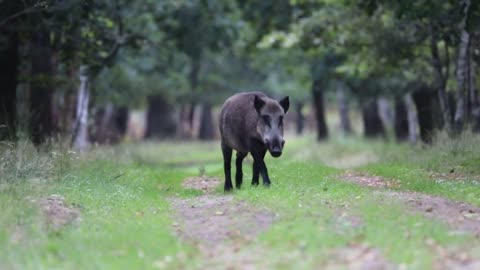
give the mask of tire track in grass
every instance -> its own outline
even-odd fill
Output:
[[[192,177],[184,180],[183,184],[185,188],[195,189],[203,191],[203,195],[193,198],[171,198],[170,201],[178,223],[174,223],[177,235],[197,247],[205,260],[197,268],[204,269],[274,269],[279,265],[287,263],[292,264],[291,260],[287,260],[289,254],[268,254],[268,248],[255,241],[259,233],[266,231],[276,221],[276,216],[273,212],[257,209],[244,201],[236,200],[232,194],[224,195],[214,194],[214,190],[220,183],[219,179],[204,177]],[[350,245],[343,248],[337,248],[330,251],[330,259],[320,264],[325,269],[352,269],[356,270],[369,269],[397,269],[381,255],[378,249],[370,247],[357,245]],[[350,226],[357,226],[360,221],[356,220]]]
[[[202,190],[204,194],[194,198],[171,198],[170,201],[178,223],[174,224],[176,232],[180,237],[196,246],[206,260],[198,267],[202,269],[261,269],[264,249],[257,247],[253,249],[251,243],[259,233],[268,229],[275,220],[275,214],[269,211],[257,209],[242,201],[235,200],[233,195],[214,195],[214,190],[220,183],[218,179],[205,177],[193,177],[185,179],[183,186],[187,188]]]
[[[436,220],[449,226],[451,234],[472,234],[475,238],[480,239],[480,208],[474,206],[464,202],[451,201],[445,198],[417,192],[405,191],[394,191],[389,188],[399,187],[399,181],[352,171],[348,171],[338,179],[350,182],[363,186],[377,188],[371,193],[382,200],[395,200],[406,206],[411,213],[420,214],[427,218]],[[434,265],[435,269],[480,269],[480,258],[473,258],[464,251],[454,250],[448,250],[430,240],[428,244],[435,253],[438,254],[438,259]]]

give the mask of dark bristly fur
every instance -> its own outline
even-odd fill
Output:
[[[286,97],[279,101],[270,98],[260,92],[248,92],[234,95],[225,101],[221,113],[219,126],[222,140],[221,144],[224,161],[225,185],[224,187],[225,191],[230,191],[233,187],[231,179],[231,166],[232,150],[236,150],[236,170],[235,179],[237,188],[241,187],[243,178],[242,165],[243,160],[250,152],[254,160],[253,167],[252,185],[258,185],[261,174],[265,186],[271,185],[264,159],[266,152],[269,151],[273,157],[280,157],[285,142],[283,138],[283,118],[289,107],[289,98]]]

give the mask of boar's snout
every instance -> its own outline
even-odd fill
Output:
[[[285,143],[285,140],[280,138],[281,139],[275,138],[277,139],[270,140],[266,139],[265,142],[266,145],[271,155],[276,158],[281,156],[283,147]]]

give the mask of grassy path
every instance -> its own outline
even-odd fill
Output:
[[[172,198],[170,202],[175,216],[179,223],[175,224],[177,235],[198,248],[204,258],[203,263],[197,267],[203,269],[255,269],[262,268],[263,253],[261,248],[257,247],[253,249],[251,243],[258,235],[270,227],[275,218],[273,213],[255,208],[243,201],[235,200],[233,195],[214,194],[212,188],[217,187],[220,183],[218,179],[205,177],[195,177],[184,180],[183,187],[201,190],[203,194],[194,198]]]
[[[426,170],[398,158],[405,153],[406,149],[374,144],[366,146],[341,142],[349,146],[309,145],[303,139],[291,142],[293,151],[281,159],[267,159],[273,184],[271,188],[246,186],[226,196],[218,186],[223,178],[221,157],[216,143],[148,144],[134,145],[112,149],[100,149],[84,157],[71,156],[71,161],[60,160],[63,168],[59,174],[57,156],[70,154],[32,154],[36,161],[17,165],[15,176],[21,180],[0,184],[0,269],[294,269],[480,269],[479,207],[480,186],[473,167],[456,168],[455,178],[444,179],[444,172],[432,169]],[[387,147],[398,159],[379,159],[378,152],[384,152]],[[357,168],[345,170],[345,164],[353,155]],[[248,165],[244,170],[247,184],[251,172]],[[376,160],[373,164],[365,164],[359,157],[366,157],[367,163]]]

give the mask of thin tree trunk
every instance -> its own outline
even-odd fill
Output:
[[[148,99],[149,105],[147,113],[147,118],[145,138],[152,139],[156,139],[169,138],[175,136],[176,130],[176,124],[174,118],[174,114],[172,106],[168,102],[162,95],[158,95],[154,96],[150,96]]]
[[[30,104],[30,127],[32,142],[37,146],[45,142],[53,136],[54,129],[52,108],[53,91],[52,74],[53,70],[52,65],[52,51],[49,45],[49,38],[48,31],[37,31],[33,33],[33,37],[31,55],[31,75]]]
[[[2,90],[0,94],[0,141],[5,140],[10,140],[14,141],[16,138],[16,93],[19,58],[18,49],[18,35],[15,31],[12,33],[5,33],[2,31],[0,35],[7,37],[7,48],[0,52],[0,86]]]
[[[76,114],[74,124],[72,138],[72,145],[75,150],[80,151],[85,150],[88,146],[88,111],[90,94],[89,91],[89,85],[88,70],[86,66],[81,66],[79,74],[80,85],[78,91],[76,110]]]
[[[429,91],[429,89],[421,89],[413,93],[413,98],[415,105],[417,109],[418,122],[420,130],[420,136],[423,142],[427,143],[431,143],[434,129],[435,128],[434,111],[434,100],[436,96],[435,92]]]
[[[430,25],[430,46],[433,66],[435,71],[437,84],[436,85],[438,98],[442,116],[442,121],[447,132],[449,132],[452,130],[451,126],[452,122],[451,113],[451,109],[447,100],[446,87],[446,83],[448,79],[449,73],[449,59],[448,48],[445,42],[445,62],[446,70],[444,74],[443,70],[443,66],[438,47],[436,35],[432,25]]]
[[[382,122],[379,112],[378,104],[376,100],[372,100],[364,105],[362,109],[363,122],[364,130],[364,136],[368,138],[373,138],[378,137],[385,136],[385,129]]]
[[[198,108],[197,104],[198,105],[195,101],[193,101],[189,104],[188,119],[188,128],[189,130],[188,135],[189,133],[192,137],[194,133],[194,127],[195,115],[196,111],[194,111]]]
[[[389,131],[394,133],[395,115],[394,117],[395,112],[394,108],[390,103],[385,97],[381,97],[377,99],[378,113],[382,122],[383,126],[384,129],[386,133],[385,134]]]
[[[480,132],[480,102],[478,94],[478,90],[475,84],[476,79],[475,77],[476,71],[478,67],[473,59],[473,52],[476,48],[480,48],[479,39],[480,33],[475,33],[472,37],[470,41],[471,42],[470,47],[470,56],[471,62],[470,60],[471,65],[470,70],[470,81],[469,79],[470,85],[469,98],[471,106],[471,112],[472,132]]]
[[[297,135],[301,135],[303,132],[304,128],[305,116],[304,116],[302,111],[304,106],[304,102],[302,101],[298,101],[296,104],[295,108],[296,110],[296,131]]]
[[[190,123],[190,113],[191,109],[190,108],[190,104],[182,104],[181,106],[180,104],[179,115],[177,125],[176,137],[184,139],[192,137]]]
[[[466,117],[469,122],[473,120],[473,110],[479,105],[476,99],[475,80],[475,61],[473,61],[473,53],[475,46],[475,39],[472,35],[469,39],[468,53],[467,58],[468,61],[467,66],[467,106],[467,117]]]
[[[339,82],[340,83],[337,83],[336,93],[338,105],[340,120],[340,127],[342,131],[345,135],[348,135],[352,133],[351,123],[349,115],[349,110],[347,101],[345,96],[345,92],[343,83]]]
[[[395,113],[394,128],[396,140],[399,142],[402,142],[408,140],[409,136],[409,130],[408,111],[406,103],[404,98],[398,95],[395,99]]]
[[[458,57],[457,64],[457,72],[456,76],[457,78],[458,88],[455,117],[454,120],[455,132],[458,133],[462,131],[466,120],[466,116],[468,92],[469,83],[468,80],[468,75],[469,56],[468,52],[470,36],[465,30],[462,30],[459,47]]]
[[[199,131],[198,138],[201,140],[210,140],[214,139],[215,134],[213,125],[212,112],[212,107],[210,103],[207,102],[202,105],[202,109],[201,113]]]
[[[74,127],[75,116],[76,110],[76,100],[78,92],[78,91],[72,92],[74,91],[66,93],[63,95],[63,102],[61,118],[61,130],[63,134],[70,136],[72,135],[72,127]]]
[[[104,144],[115,144],[121,142],[126,133],[127,129],[128,119],[129,115],[127,107],[115,107],[112,103],[108,103],[100,109],[95,113],[94,121],[94,125],[90,132],[90,138],[93,143]]]
[[[61,134],[70,138],[71,141],[74,126],[76,109],[76,105],[78,92],[78,86],[74,86],[74,88],[69,89],[65,91],[61,91],[57,93],[59,102],[58,106],[59,114],[58,127]],[[77,66],[73,66],[72,64],[68,64],[66,68],[65,76],[72,82],[78,80],[78,72],[79,70]]]
[[[126,134],[128,129],[129,111],[128,107],[124,106],[123,106],[115,108],[115,112],[114,123],[118,133],[119,139],[122,139]]]
[[[198,84],[199,75],[201,67],[200,57],[192,57],[191,60],[191,67],[189,75],[189,80],[192,96],[194,96],[195,95]],[[190,129],[193,130],[194,122],[194,118],[196,105],[197,105],[195,101],[191,101],[191,110],[189,114],[189,119]]]
[[[415,144],[417,141],[417,132],[418,120],[414,102],[411,94],[409,93],[405,95],[404,99],[406,106],[407,110],[408,126],[408,140],[411,144]]]
[[[112,103],[108,103],[96,111],[94,119],[94,126],[91,130],[90,134],[92,143],[99,144],[109,144],[114,143],[113,138],[113,134],[114,132],[112,126],[112,120],[114,117],[114,107]]]
[[[312,86],[313,104],[315,108],[315,112],[317,127],[317,140],[322,141],[320,140],[324,140],[328,138],[328,130],[325,119],[325,110],[324,106],[323,93],[322,84],[320,80],[316,79],[313,82]]]

